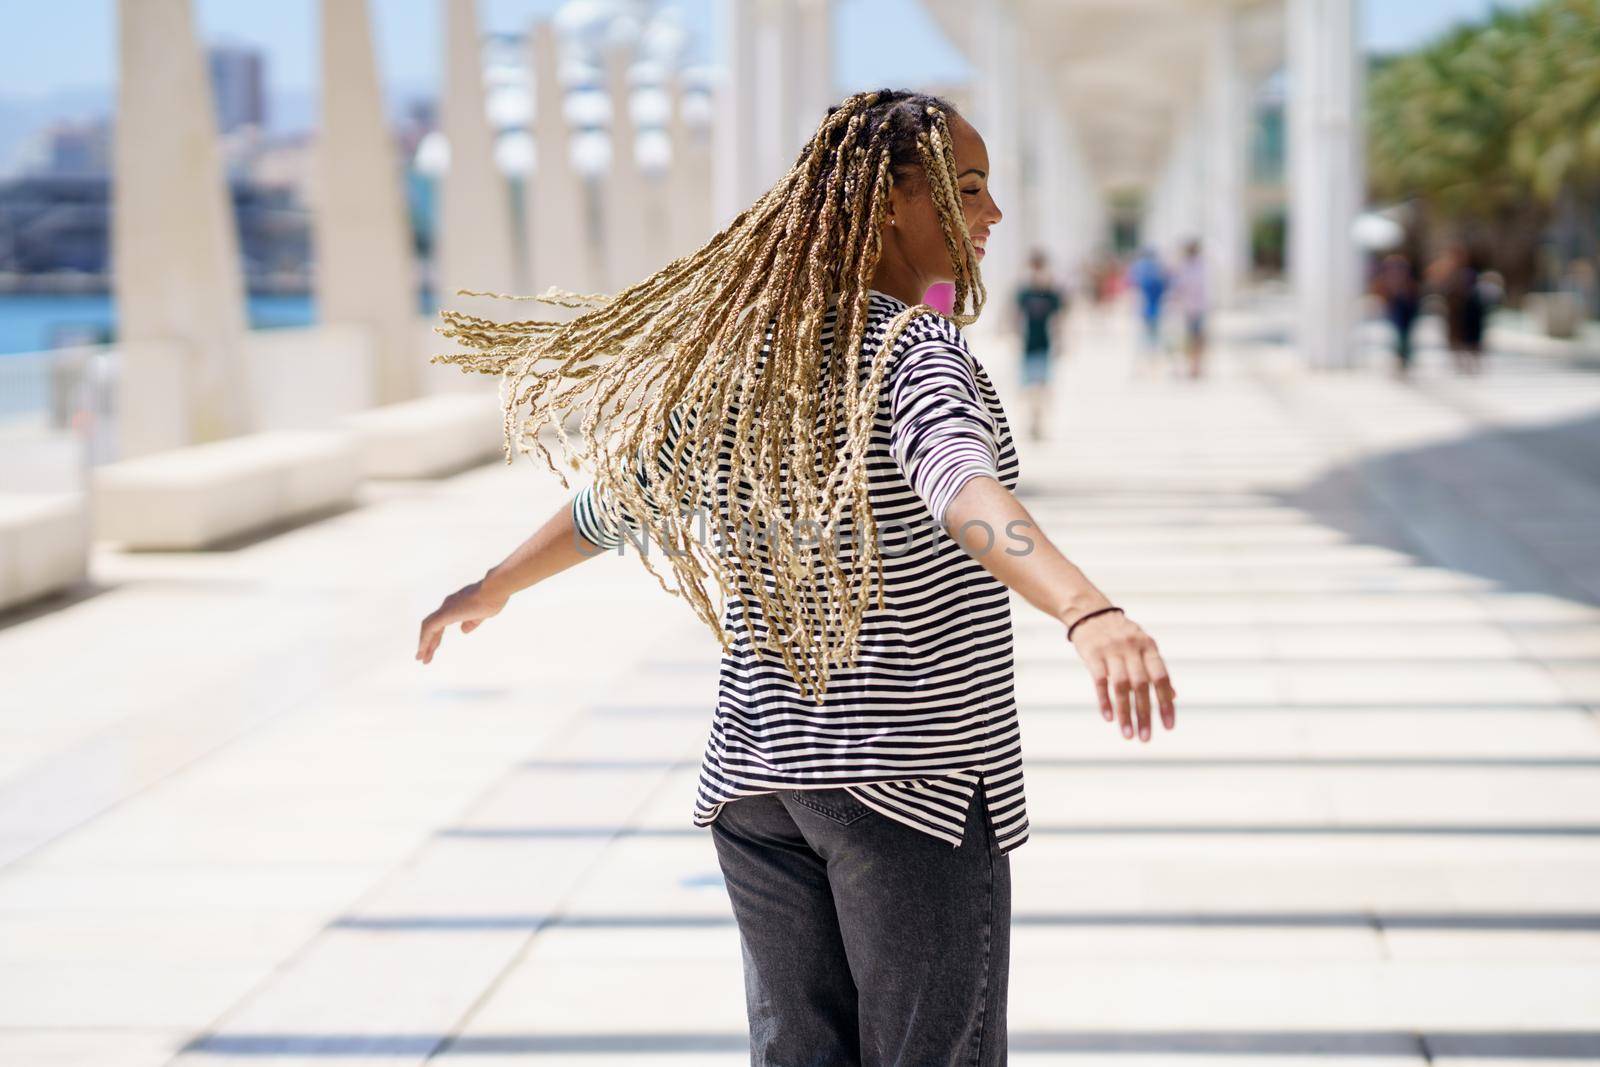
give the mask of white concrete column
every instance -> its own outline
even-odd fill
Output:
[[[366,0],[321,0],[322,115],[315,156],[316,193],[312,216],[316,249],[315,274],[319,318],[325,323],[355,323],[367,328],[375,345],[373,396],[377,403],[394,403],[418,396],[424,358],[416,343],[417,278],[397,151],[386,122]]]
[[[1207,146],[1200,109],[1183,109],[1175,119],[1165,162],[1150,195],[1150,207],[1140,236],[1142,244],[1152,246],[1167,264],[1176,264],[1187,241],[1200,240],[1205,224],[1205,162]]]
[[[1360,260],[1351,230],[1360,207],[1362,174],[1359,118],[1358,7],[1356,0],[1287,0],[1288,143],[1290,171],[1289,261],[1297,308],[1298,344],[1311,367],[1344,369],[1352,365]]]
[[[795,0],[742,0],[755,11],[755,121],[754,138],[756,161],[751,199],[767,189],[786,172],[798,148],[792,143],[799,119],[797,74],[800,68],[800,29]]]
[[[674,77],[668,85],[672,108],[669,127],[671,162],[667,177],[668,223],[668,259],[687,254],[707,242],[714,234],[712,222],[712,161],[706,131],[693,129],[685,114],[685,91],[680,79]]]
[[[969,9],[975,83],[973,124],[985,138],[992,170],[987,183],[1003,217],[980,268],[989,299],[1001,308],[1010,300],[1020,279],[1027,248],[1033,234],[1021,196],[1022,185],[1019,119],[1021,108],[1021,44],[1015,0],[974,0]]]
[[[1027,195],[1030,216],[1035,220],[1035,232],[1027,252],[1036,247],[1045,251],[1058,277],[1064,276],[1069,232],[1068,216],[1072,200],[1078,196],[1077,175],[1072,172],[1067,161],[1062,115],[1051,80],[1045,72],[1030,63],[1027,95],[1030,102],[1028,142],[1032,147],[1032,164],[1029,169]]]
[[[1152,232],[1150,242],[1169,260],[1178,254],[1183,244],[1192,239],[1204,239],[1207,216],[1206,156],[1208,149],[1202,115],[1193,109],[1183,111],[1176,122],[1168,158],[1160,179],[1164,213],[1159,229]]]
[[[587,194],[582,178],[572,163],[570,137],[564,110],[564,92],[560,77],[560,45],[552,22],[540,21],[531,32],[531,64],[534,75],[535,107],[536,171],[524,184],[524,213],[529,264],[528,292],[538,294],[552,286],[580,292],[596,291],[603,287],[586,224]],[[540,304],[540,314],[556,315],[560,309]]]
[[[122,0],[119,4],[119,61],[112,214],[113,285],[123,362],[118,416],[121,454],[126,457],[249,432],[254,427],[244,345],[247,322],[243,278],[233,212],[219,149],[211,89],[188,0]]]
[[[725,53],[719,58],[721,74],[714,92],[713,171],[713,226],[720,230],[750,205],[759,191],[757,159],[758,102],[756,89],[759,60],[756,51],[759,5],[755,0],[721,0],[717,9]]]
[[[1172,239],[1177,228],[1173,218],[1177,169],[1177,146],[1176,137],[1158,176],[1146,192],[1140,225],[1139,244],[1164,249]]]
[[[1073,195],[1065,199],[1067,235],[1064,250],[1066,258],[1064,266],[1074,282],[1083,281],[1084,271],[1099,248],[1109,242],[1103,194],[1098,181],[1089,165],[1075,124],[1069,114],[1063,114],[1061,125],[1062,139],[1062,160],[1067,173],[1074,176],[1068,183]]]
[[[834,6],[832,0],[795,0],[798,53],[795,76],[797,91],[794,135],[788,161],[792,161],[824,119],[828,108],[838,102],[834,87],[832,30]]]
[[[1203,98],[1205,138],[1205,206],[1202,244],[1212,302],[1222,307],[1233,302],[1248,268],[1248,226],[1246,210],[1246,135],[1249,109],[1248,88],[1239,42],[1239,15],[1226,6],[1214,14],[1207,41]]]
[[[607,85],[611,103],[611,160],[604,181],[603,244],[605,252],[606,291],[614,293],[641,280],[659,266],[649,247],[649,223],[645,216],[646,188],[635,154],[636,129],[631,116],[629,70],[632,60],[631,50],[614,46],[605,53]]]
[[[515,317],[515,305],[491,299],[456,296],[457,287],[506,293],[516,289],[515,227],[512,216],[509,184],[494,163],[492,130],[486,114],[481,47],[475,0],[442,0],[445,29],[445,82],[442,111],[443,130],[449,146],[449,166],[442,180],[436,235],[436,277],[440,305],[491,317]],[[478,388],[477,375],[466,375],[454,367],[437,365],[440,369],[432,380],[447,389],[457,386]]]
[[[1024,67],[1026,142],[1030,147],[1023,199],[1031,235],[1013,234],[1026,240],[1021,261],[1025,269],[1027,256],[1035,246],[1047,252],[1053,272],[1061,284],[1075,283],[1099,236],[1093,231],[1092,204],[1098,197],[1096,182],[1084,162],[1075,127],[1069,117],[1049,68],[1030,59]],[[1001,222],[1008,228],[1015,215]]]

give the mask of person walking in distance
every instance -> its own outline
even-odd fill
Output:
[[[637,559],[656,574],[643,540],[657,541],[676,581],[669,586],[722,641],[721,671],[691,820],[709,830],[740,934],[753,1064],[941,1065],[1006,1063],[1012,851],[1029,838],[1014,678],[1011,593],[1053,618],[1086,670],[1094,702],[1125,739],[1151,740],[1153,715],[1174,729],[1176,691],[1154,640],[1064,556],[1014,494],[1020,467],[1000,398],[964,333],[986,304],[979,266],[1002,212],[989,190],[991,164],[982,135],[942,97],[888,89],[853,94],[827,112],[788,172],[704,246],[610,297],[549,290],[536,299],[585,309],[576,319],[497,322],[445,310],[440,331],[469,350],[432,357],[468,372],[502,374],[508,446],[540,455],[554,470],[587,463],[595,476],[520,546],[421,620],[416,659],[431,664],[450,625],[468,634],[502,611],[512,595],[593,557],[640,544]],[[955,285],[950,316],[920,302],[935,282]]]
[[[1043,440],[1052,398],[1050,385],[1053,360],[1061,350],[1061,321],[1065,316],[1068,298],[1051,277],[1045,252],[1037,249],[1030,254],[1028,274],[1016,296],[1016,319],[1020,320],[1022,345],[1021,381],[1028,409],[1030,438],[1035,441]]]
[[[1430,282],[1443,298],[1445,309],[1445,322],[1447,343],[1456,372],[1462,375],[1479,374],[1482,370],[1482,348],[1487,314],[1479,283],[1479,273],[1470,249],[1464,242],[1456,241],[1429,268]]]
[[[1159,372],[1165,354],[1161,336],[1161,315],[1163,304],[1169,285],[1169,276],[1154,248],[1145,246],[1128,269],[1128,283],[1137,295],[1142,329],[1144,362],[1149,363]]]
[[[1385,256],[1377,268],[1374,288],[1384,304],[1385,315],[1395,333],[1395,360],[1393,373],[1396,378],[1405,379],[1409,377],[1413,362],[1413,329],[1421,304],[1420,280],[1412,260],[1403,252],[1392,252]]]
[[[1184,245],[1184,256],[1173,276],[1173,296],[1184,323],[1185,337],[1185,354],[1191,380],[1200,378],[1206,346],[1206,322],[1209,309],[1205,263],[1201,253],[1200,242],[1191,239]]]

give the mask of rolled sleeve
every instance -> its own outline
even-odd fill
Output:
[[[592,483],[574,495],[571,505],[573,523],[579,534],[600,549],[619,549],[626,535],[639,544],[644,538],[644,525],[640,517],[598,486]],[[658,522],[661,517],[661,509],[655,498],[656,479],[669,470],[679,437],[683,431],[683,418],[675,410],[669,417],[667,435],[651,461],[647,461],[642,454],[636,459],[633,474],[634,480],[644,494],[649,510],[648,519]]]
[[[572,499],[571,510],[574,527],[583,538],[600,549],[607,550],[619,547],[622,542],[622,522],[618,510],[607,496],[603,495],[594,484],[590,484],[579,491]]]
[[[997,428],[985,407],[969,355],[950,342],[934,341],[908,350],[891,373],[890,391],[892,416],[890,442],[891,452],[906,479],[942,528],[945,524],[947,509],[963,486],[975,476],[999,478],[1000,451]]]

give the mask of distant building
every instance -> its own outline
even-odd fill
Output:
[[[208,48],[208,62],[219,129],[225,134],[245,126],[265,129],[267,116],[266,97],[265,56],[259,49],[244,45],[223,44]]]
[[[102,119],[83,122],[59,122],[47,128],[43,134],[45,142],[45,173],[52,176],[95,176],[107,174],[110,166],[111,131],[108,121]]]
[[[63,277],[70,275],[73,287],[83,291],[105,291],[109,286],[110,181],[104,174],[93,177],[30,177],[0,182],[0,291],[59,291]],[[304,293],[310,290],[310,217],[291,187],[236,181],[230,188],[247,285],[252,292]]]
[[[109,172],[111,151],[111,128],[109,122],[102,118],[82,121],[58,120],[35,131],[24,143],[19,155],[17,175],[27,177],[103,177]]]
[[[109,221],[108,182],[104,172],[97,176],[36,176],[0,183],[0,274],[19,276],[63,273],[104,275],[108,260]]]

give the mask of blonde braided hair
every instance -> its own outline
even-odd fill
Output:
[[[853,358],[826,360],[820,337],[831,294],[837,294],[834,352],[859,354],[867,319],[870,281],[880,260],[882,224],[893,183],[924,177],[939,217],[955,281],[954,322],[975,322],[986,298],[960,203],[949,122],[954,109],[940,97],[894,90],[856,93],[830,109],[789,172],[704,246],[611,297],[555,289],[531,298],[465,290],[457,292],[584,309],[573,319],[499,322],[445,309],[435,331],[475,351],[433,355],[431,362],[457,364],[463,371],[500,375],[508,464],[517,450],[538,453],[566,486],[570,486],[539,434],[548,425],[570,466],[593,465],[596,491],[633,516],[648,516],[677,581],[671,587],[642,550],[639,557],[666,591],[681,596],[729,649],[732,643],[705,588],[708,581],[744,603],[745,631],[753,647],[780,655],[802,692],[820,702],[832,667],[854,664],[860,624],[873,599],[882,608],[882,563],[868,497],[867,456],[874,413],[897,337],[917,315],[939,311],[922,302],[895,315],[863,378]],[[848,559],[823,558],[822,544],[797,543],[796,528],[835,528],[846,515],[860,526]],[[691,534],[692,507],[718,500],[719,478],[729,507],[715,510],[721,552]],[[664,469],[640,483],[639,464],[663,450],[671,419],[691,414]],[[753,542],[732,530],[735,506],[741,523],[771,534]],[[768,626],[760,642],[750,625],[752,596]],[[581,417],[577,441],[568,436],[566,421]],[[844,428],[842,448],[827,427]]]

